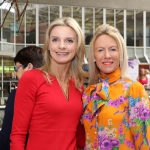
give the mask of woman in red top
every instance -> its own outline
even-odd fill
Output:
[[[44,50],[44,65],[41,69],[37,69],[30,71],[25,72],[19,82],[15,100],[15,107],[11,137],[11,142],[10,144],[11,150],[76,150],[77,147],[82,148],[84,147],[84,130],[80,123],[80,117],[82,113],[82,104],[81,97],[83,89],[83,81],[85,73],[82,69],[82,64],[85,52],[84,39],[81,29],[77,22],[71,18],[61,18],[51,23],[47,30],[45,39]],[[28,139],[26,145],[26,136],[28,133]]]
[[[143,68],[140,69],[139,77],[138,81],[143,85],[147,85],[148,84],[148,80],[146,72],[147,71]]]

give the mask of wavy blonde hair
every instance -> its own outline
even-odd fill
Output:
[[[52,31],[54,27],[59,26],[65,26],[70,27],[76,32],[77,38],[77,45],[76,54],[74,58],[71,63],[69,70],[69,75],[74,79],[76,88],[79,89],[81,88],[81,83],[82,85],[84,80],[85,74],[85,73],[82,68],[83,60],[84,60],[85,50],[84,36],[81,29],[79,25],[74,19],[69,17],[64,17],[66,18],[61,18],[57,19],[51,23],[49,27],[47,29],[45,38],[44,49],[44,65],[41,69],[43,72],[48,82],[51,83],[51,81],[49,77],[49,74],[52,73],[51,68],[51,58],[50,53],[48,49],[49,44],[50,40],[50,36],[51,32]]]
[[[114,39],[117,43],[117,44],[119,51],[120,57],[120,61],[121,77],[124,78],[129,78],[128,67],[128,59],[126,46],[122,36],[117,28],[114,27],[109,25],[110,24],[104,24],[102,25],[101,25],[97,28],[93,37],[90,43],[89,50],[89,57],[88,55],[89,63],[89,84],[96,84],[98,81],[98,74],[100,71],[98,67],[97,67],[95,62],[94,61],[94,50],[95,42],[99,36],[104,35],[104,34],[108,35]]]

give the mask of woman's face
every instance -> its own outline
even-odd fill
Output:
[[[119,66],[120,60],[120,56],[118,48],[117,43],[111,36],[107,35],[104,35],[106,34],[100,36],[96,39],[94,47],[94,56],[96,63],[96,64],[99,69],[101,74],[107,74],[111,73],[116,70]]]
[[[15,66],[16,70],[15,68],[16,74],[16,76],[19,81],[20,79],[21,78],[25,71],[32,70],[33,69],[33,65],[30,63],[28,63],[27,67],[24,68],[24,67],[21,63],[17,62],[16,61]]]
[[[50,38],[49,47],[51,58],[52,58],[51,61],[55,62],[57,64],[70,64],[72,60],[75,56],[76,55],[77,43],[77,37],[76,33],[71,27],[63,26],[57,26],[53,28],[50,34]]]
[[[21,64],[18,62],[16,62],[15,66],[17,67],[16,74],[17,79],[19,80],[23,74],[23,73],[27,70],[23,68],[22,64]]]
[[[146,73],[144,68],[141,68],[140,70],[140,74],[143,75],[147,74]]]

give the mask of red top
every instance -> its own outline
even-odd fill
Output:
[[[75,88],[73,80],[69,80],[69,100],[67,101],[59,84],[53,76],[52,84],[47,83],[41,71],[36,69],[37,70],[33,70],[25,72],[19,82],[15,100],[14,116],[11,137],[11,145],[10,143],[11,150],[25,150],[25,146],[26,136],[27,132],[29,134],[27,143],[26,150],[76,150],[76,142],[82,147],[84,146],[84,132],[83,127],[79,126],[79,131],[81,132],[77,132],[77,127],[79,123],[80,117],[82,113],[82,109],[81,92]],[[76,133],[80,139],[78,142],[77,139]]]
[[[139,79],[139,82],[143,85],[148,84],[148,78],[147,77],[144,79]]]

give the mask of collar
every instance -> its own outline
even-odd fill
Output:
[[[89,85],[88,87],[83,94],[82,98],[84,107],[84,109],[87,108],[88,108],[88,109],[92,114],[92,116],[95,116],[95,113],[99,111],[97,110],[103,105],[108,102],[110,98],[109,95],[110,91],[110,87],[109,85],[113,83],[119,79],[121,78],[121,72],[120,68],[117,68],[115,71],[109,74],[107,74],[103,75],[99,74],[99,83],[98,83],[94,85]]]
[[[114,82],[119,79],[120,79],[121,75],[121,71],[119,67],[115,70],[115,71],[109,74],[102,74],[104,75],[98,74],[99,78],[100,83],[101,82],[106,81],[110,84]]]

